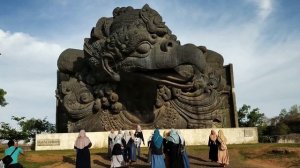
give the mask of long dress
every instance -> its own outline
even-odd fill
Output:
[[[86,146],[82,149],[77,148],[76,146],[74,147],[76,150],[76,168],[91,168],[90,159],[90,153],[89,149],[92,145],[90,142],[89,145]]]
[[[113,148],[112,152],[111,167],[112,168],[116,168],[124,166],[125,163],[124,162],[123,154],[121,144],[117,143],[116,143]]]
[[[162,151],[163,146],[162,143],[160,148],[158,148],[154,145],[153,141],[150,142],[151,156],[151,168],[165,168],[165,162],[163,156],[163,149]]]
[[[229,156],[227,146],[223,141],[223,145],[222,142],[218,141],[218,163],[220,163],[222,165],[229,165]],[[223,146],[226,148],[221,147]]]
[[[166,168],[170,168],[170,162],[169,149],[167,149],[167,142],[166,138],[163,138],[163,152],[165,156],[165,162]]]
[[[125,139],[122,139],[122,141],[124,148],[124,154],[123,152],[124,159],[126,162],[130,162],[128,161],[135,162],[137,160],[136,153],[136,147],[134,143],[134,141],[131,137],[128,141],[127,143]]]
[[[129,144],[129,159],[132,161],[130,162],[135,162],[137,159],[136,151],[136,147],[134,143],[134,139],[131,138],[129,141],[128,146]]]
[[[151,140],[152,136],[149,141],[148,139],[148,145],[147,143],[148,149],[148,153],[147,162],[150,163],[151,163],[152,156],[151,155],[151,146],[150,146],[152,141]]]
[[[208,146],[210,147],[209,152],[209,158],[212,162],[213,161],[217,162],[218,160],[218,145],[216,141],[214,141],[210,138],[209,137]]]
[[[181,154],[180,144],[176,144],[170,141],[167,141],[165,144],[164,148],[165,148],[164,150],[166,153],[168,160],[168,161],[167,165],[171,167],[169,168],[182,168],[184,167],[182,153]]]
[[[141,131],[136,131],[134,134],[135,139],[135,143],[137,151],[137,155],[140,157],[140,153],[141,149],[140,150],[141,142],[145,143],[144,142],[143,132]]]
[[[181,154],[184,167],[185,168],[190,168],[189,158],[188,157],[185,147],[185,142],[183,142],[180,147],[181,149]]]
[[[108,157],[110,158],[112,156],[111,151],[112,153],[113,143],[113,138],[115,137],[111,138],[113,137],[108,137]]]

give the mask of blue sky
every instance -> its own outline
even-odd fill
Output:
[[[299,50],[300,44],[300,0],[243,0],[239,1],[233,0],[184,0],[164,1],[160,0],[146,1],[138,0],[134,1],[122,0],[109,1],[103,0],[30,0],[26,1],[22,0],[7,1],[3,0],[0,7],[0,56],[0,87],[8,92],[6,98],[9,104],[5,107],[0,107],[0,122],[10,122],[11,115],[40,118],[46,117],[55,124],[56,102],[55,96],[56,82],[57,58],[62,51],[68,48],[82,49],[84,38],[88,37],[92,28],[101,17],[112,17],[112,12],[115,7],[131,6],[135,8],[141,8],[146,3],[160,13],[167,25],[183,44],[190,43],[197,45],[202,45],[223,55],[226,64],[232,63],[234,67],[234,72],[236,99],[238,108],[245,104],[249,105],[253,108],[258,107],[268,118],[278,115],[281,109],[290,107],[296,104],[300,105],[300,54]]]

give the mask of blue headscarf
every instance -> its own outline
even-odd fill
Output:
[[[160,134],[158,129],[155,129],[154,133],[152,137],[152,141],[154,144],[156,148],[160,148],[162,144],[163,140],[162,136]]]
[[[176,130],[175,129],[171,129],[170,134],[170,136],[166,138],[167,140],[173,142],[175,144],[179,144],[179,141],[180,137],[178,135]]]

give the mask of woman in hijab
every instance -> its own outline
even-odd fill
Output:
[[[111,164],[111,168],[116,168],[124,166],[125,164],[123,156],[123,149],[122,140],[123,136],[122,131],[119,131],[117,136],[115,137],[113,145],[112,154]]]
[[[132,162],[136,162],[137,159],[136,154],[136,147],[134,143],[134,135],[132,131],[129,131],[130,139],[130,150],[129,155],[130,153],[129,159],[130,157],[130,164]]]
[[[136,130],[134,134],[135,140],[135,144],[137,149],[138,157],[140,157],[140,152],[141,140],[145,146],[144,140],[143,133],[140,125],[137,125]]]
[[[211,130],[211,134],[209,136],[208,146],[210,147],[209,154],[209,159],[212,161],[217,162],[218,160],[218,148],[217,139],[217,135],[215,130]]]
[[[165,156],[165,162],[166,168],[170,168],[170,164],[169,166],[170,161],[169,152],[167,148],[166,149],[167,144],[166,146],[167,142],[167,137],[171,136],[170,135],[170,131],[164,131],[163,134],[163,152]]]
[[[169,159],[169,163],[165,163],[171,167],[169,168],[182,168],[184,167],[183,162],[182,155],[180,147],[180,139],[175,129],[171,129],[170,134],[166,139],[165,151],[167,156]]]
[[[185,140],[181,134],[180,133],[178,129],[177,133],[179,137],[180,141],[180,148],[183,162],[184,168],[190,168],[190,165],[188,156],[185,149]]]
[[[152,139],[150,143],[151,153],[151,168],[165,168],[165,163],[164,161],[162,148],[163,144],[163,139],[161,135],[160,134],[158,129],[155,129],[154,133],[152,137]]]
[[[108,137],[108,157],[111,158],[112,154],[111,156],[111,152],[113,147],[113,142],[116,135],[115,134],[114,130],[112,129],[110,132],[109,136]]]
[[[133,148],[134,144],[134,141],[131,130],[130,132],[126,130],[123,137],[122,141],[124,148],[124,154],[123,154],[125,162],[131,164],[131,163],[136,161],[136,153],[134,150],[134,154],[132,149],[136,150],[135,147]]]
[[[219,130],[218,132],[218,136],[217,140],[218,144],[218,162],[219,164],[220,162],[221,166],[225,167],[225,166],[229,165],[229,156],[227,146],[227,139],[224,134],[222,130]]]
[[[149,137],[147,143],[148,149],[148,153],[147,162],[150,163],[151,166],[151,161],[152,157],[151,154],[151,150],[150,146],[152,141],[152,138],[154,133],[152,133]]]
[[[92,145],[91,141],[90,140],[86,135],[85,130],[80,130],[79,135],[76,140],[75,143],[74,147],[76,150],[76,168],[91,168],[90,159],[90,153],[89,149]]]

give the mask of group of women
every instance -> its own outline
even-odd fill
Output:
[[[148,142],[149,152],[149,163],[151,164],[151,168],[189,168],[189,161],[185,149],[185,141],[183,137],[174,129],[172,129],[168,132],[164,132],[164,138],[160,134],[159,129],[155,129],[151,137]],[[125,131],[123,135],[121,130],[117,133],[119,134],[115,136],[113,130],[109,136],[109,149],[108,153],[111,158],[111,167],[120,167],[125,166],[132,163],[136,161],[136,156],[140,156],[140,146],[141,142],[145,143],[144,142],[143,134],[139,125],[134,135],[132,132]]]
[[[111,167],[120,167],[129,165],[133,162],[135,162],[140,155],[140,150],[141,143],[145,144],[143,134],[140,126],[138,124],[134,135],[132,131],[124,131],[124,134],[120,129],[117,135],[115,135],[113,129],[109,135],[108,140],[108,146],[109,144],[108,151],[108,155],[110,159],[111,157]]]
[[[159,129],[155,129],[154,134],[152,138],[150,148],[152,157],[151,162],[151,167],[154,168],[166,167],[167,168],[189,168],[190,166],[189,160],[185,149],[185,140],[177,130],[173,129],[167,132],[164,132],[164,137],[162,138],[159,133]],[[159,159],[155,158],[156,154],[155,152],[156,148],[157,139],[163,139],[158,141],[161,142],[161,147],[163,152],[164,153],[160,155],[160,159]],[[162,158],[164,154],[164,159],[161,159]],[[156,160],[160,160],[159,162]]]
[[[151,164],[151,168],[189,168],[190,166],[188,157],[185,148],[185,140],[177,130],[173,129],[167,132],[165,131],[163,134],[163,138],[160,134],[159,129],[155,129],[151,137],[148,142],[149,152],[149,163]],[[134,135],[132,131],[125,131],[124,133],[120,130],[117,135],[115,135],[113,129],[108,137],[109,144],[108,151],[108,155],[111,160],[111,168],[123,167],[129,165],[137,160],[137,156],[140,156],[140,146],[143,141],[144,144],[144,139],[142,131],[140,126],[138,125]],[[209,160],[220,163],[224,167],[229,164],[229,157],[226,142],[227,144],[227,140],[222,130],[219,130],[218,135],[213,129],[210,135],[208,144],[210,148],[209,155]],[[86,135],[84,130],[81,130],[78,137],[75,142],[74,148],[76,149],[76,168],[91,168],[90,159],[90,154],[89,149],[92,145],[91,141]]]
[[[209,137],[208,146],[210,147],[209,154],[209,159],[212,161],[217,162],[222,166],[224,167],[228,165],[229,163],[229,156],[227,146],[227,139],[224,134],[222,130],[220,130],[219,129],[218,134],[213,130],[211,130],[211,133]]]

